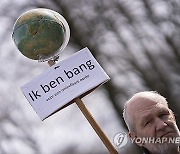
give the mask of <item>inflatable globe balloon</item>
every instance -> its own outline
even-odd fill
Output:
[[[28,58],[35,60],[43,61],[50,60],[57,58],[59,54],[66,46],[69,40],[70,34],[70,32],[68,24],[64,18],[63,16],[62,16],[58,13],[52,10],[43,8],[36,8],[38,9],[33,9],[22,14],[16,21],[13,28],[13,32],[12,37],[14,41],[15,44],[21,53]]]

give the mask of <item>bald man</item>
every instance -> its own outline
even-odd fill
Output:
[[[177,126],[176,122],[175,117],[171,109],[169,109],[168,104],[168,103],[164,97],[155,92],[151,91],[144,91],[146,92],[141,92],[136,94],[129,100],[125,103],[123,115],[125,122],[126,123],[129,130],[129,138],[130,136],[132,142],[135,143],[145,149],[145,153],[150,154],[180,154],[179,150],[180,138],[180,132]]]

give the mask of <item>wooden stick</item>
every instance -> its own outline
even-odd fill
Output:
[[[104,144],[108,150],[109,150],[110,154],[118,154],[118,153],[107,137],[103,131],[93,117],[84,104],[80,98],[76,98],[75,101],[77,105],[82,112],[93,128]]]
[[[93,117],[84,104],[80,98],[75,98],[75,101],[77,105],[83,114],[86,118],[93,128],[104,144],[108,150],[109,150],[110,154],[118,154],[118,153],[109,140],[103,131]],[[48,65],[51,66],[53,66],[55,63],[55,61],[51,60],[49,62],[48,60]]]

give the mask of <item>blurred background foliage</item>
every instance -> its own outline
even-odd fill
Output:
[[[124,102],[136,92],[147,90],[154,90],[166,97],[170,107],[174,112],[176,116],[178,125],[180,128],[180,106],[179,102],[180,98],[180,13],[180,0],[90,0],[34,0],[28,1],[18,0],[6,1],[4,0],[0,2],[1,7],[0,12],[0,41],[1,45],[0,50],[0,58],[7,58],[3,52],[4,48],[9,51],[15,50],[15,46],[8,47],[7,38],[7,32],[11,33],[13,25],[18,16],[30,9],[40,7],[52,9],[58,12],[64,16],[68,22],[70,27],[71,33],[70,41],[66,50],[75,52],[87,46],[111,78],[109,82],[103,85],[103,92],[109,102],[113,105],[113,110],[117,117],[117,123],[120,123],[124,129],[127,129],[122,119],[122,113]],[[10,88],[5,90],[4,87],[1,91],[0,104],[0,135],[1,141],[7,139],[15,138],[19,139],[23,138],[22,143],[28,147],[32,153],[40,154],[41,150],[36,142],[36,138],[27,130],[31,128],[34,123],[33,120],[23,125],[20,120],[17,122],[16,118],[8,113],[18,107],[18,115],[24,113],[18,103],[10,106],[6,103],[1,103],[2,102],[18,101],[19,96],[7,100],[7,90],[12,91],[10,95],[16,95],[17,92]],[[7,69],[11,70],[11,65],[7,65],[1,62],[1,68],[5,65],[9,66],[4,73],[0,73],[0,82],[1,86],[5,84],[4,80],[14,80],[9,84],[17,84],[15,78],[11,78],[11,73]],[[4,145],[0,144],[0,153],[4,154],[8,153]],[[78,153],[73,147],[69,147],[65,153]],[[17,128],[9,132],[5,129],[9,125],[13,125]],[[139,153],[139,149],[135,146],[131,146],[132,153]],[[23,67],[24,71],[37,64],[32,64],[27,68]],[[10,58],[16,57],[13,51]],[[18,72],[15,73],[20,75],[23,71]],[[9,153],[14,150],[10,148]],[[130,152],[124,150],[125,154]],[[20,133],[16,134],[18,129]],[[8,125],[3,124],[8,122]],[[95,153],[91,148],[92,153]],[[87,153],[91,153],[89,150]],[[100,151],[99,153],[104,153]]]

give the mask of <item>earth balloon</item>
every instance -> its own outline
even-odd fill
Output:
[[[52,10],[43,8],[36,8],[38,9],[33,9],[22,14],[16,21],[13,28],[13,32],[12,37],[14,41],[15,44],[21,53],[28,58],[35,60],[45,61],[46,60],[53,59],[59,55],[60,51],[62,51],[66,46],[69,40],[70,34],[70,32],[68,24],[66,21],[63,16],[62,16],[58,13]]]

